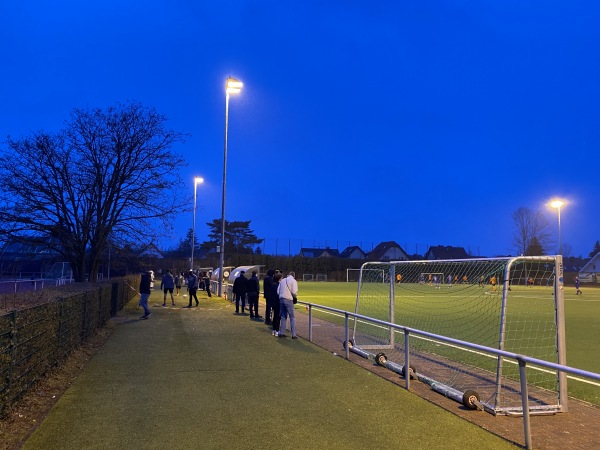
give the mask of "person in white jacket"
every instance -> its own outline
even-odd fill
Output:
[[[279,297],[280,305],[280,316],[281,320],[278,337],[286,337],[285,333],[286,329],[287,318],[289,317],[291,334],[292,334],[292,339],[297,339],[295,318],[294,313],[294,301],[297,297],[298,287],[297,281],[295,279],[295,272],[290,271],[287,277],[281,280],[277,288],[277,293]]]

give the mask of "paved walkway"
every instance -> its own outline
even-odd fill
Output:
[[[463,449],[466,442],[493,449],[512,448],[509,443],[412,394],[304,339],[274,338],[264,323],[250,320],[248,316],[234,316],[231,303],[213,296],[211,300],[201,298],[201,307],[190,309],[153,307],[150,320],[139,320],[141,313],[130,304],[116,319],[115,332],[24,445],[24,449],[110,449],[121,448],[176,449],[199,448],[298,449],[429,448]],[[153,293],[151,304],[159,300],[159,293]]]

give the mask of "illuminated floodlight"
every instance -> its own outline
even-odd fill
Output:
[[[562,255],[562,246],[561,225],[561,208],[567,203],[564,201],[559,199],[555,199],[550,202],[550,206],[557,209],[558,219],[558,230],[559,250],[559,254]]]
[[[235,78],[229,77],[226,82],[226,93],[229,94],[236,94],[240,92],[241,92],[241,88],[243,87],[243,83]]]

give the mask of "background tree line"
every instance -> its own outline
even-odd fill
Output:
[[[69,263],[76,281],[96,281],[100,267],[111,253],[127,262],[130,270],[135,270],[136,261],[135,250],[172,233],[172,220],[178,210],[173,192],[184,188],[178,171],[185,163],[183,158],[173,151],[173,147],[184,140],[185,135],[166,126],[166,117],[150,107],[145,107],[136,101],[100,109],[74,109],[62,129],[55,133],[40,131],[15,139],[9,136],[0,150],[0,236],[1,243],[27,243],[58,254]],[[301,273],[328,273],[348,268],[348,260],[320,258],[280,258],[261,254],[260,245],[263,241],[250,228],[250,221],[225,221],[225,253],[228,265],[255,264],[284,268],[284,260]],[[552,229],[544,212],[522,207],[513,212],[514,226],[513,242],[516,253],[531,256],[548,254],[554,242]],[[213,251],[220,245],[221,220],[215,219],[207,224],[210,229],[207,239],[195,248],[208,250],[209,259],[219,254]],[[174,253],[183,257],[191,253],[192,229],[180,242]],[[598,240],[589,256],[600,252]],[[566,243],[563,247],[567,255],[569,247]]]

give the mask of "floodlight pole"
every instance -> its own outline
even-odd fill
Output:
[[[559,247],[559,254],[562,255],[562,245],[561,226],[561,211],[560,206],[557,207],[558,215],[558,227]]]
[[[199,177],[194,177],[194,197],[193,218],[193,222],[191,242],[191,259],[190,270],[194,270],[194,258],[195,238],[196,216],[197,194],[197,185],[203,183],[203,178]]]
[[[226,83],[225,121],[224,142],[223,172],[222,193],[221,235],[221,239],[219,265],[219,274],[217,294],[218,296],[222,296],[222,288],[224,280],[223,272],[224,264],[225,236],[225,217],[226,195],[226,178],[227,156],[228,132],[228,119],[229,97],[230,93],[238,93],[241,91],[242,83],[234,78],[228,77]]]
[[[559,200],[555,200],[551,202],[551,206],[555,208],[557,208],[558,216],[558,229],[559,249],[559,254],[562,255],[562,246],[561,225],[561,207],[565,204],[563,201]]]

